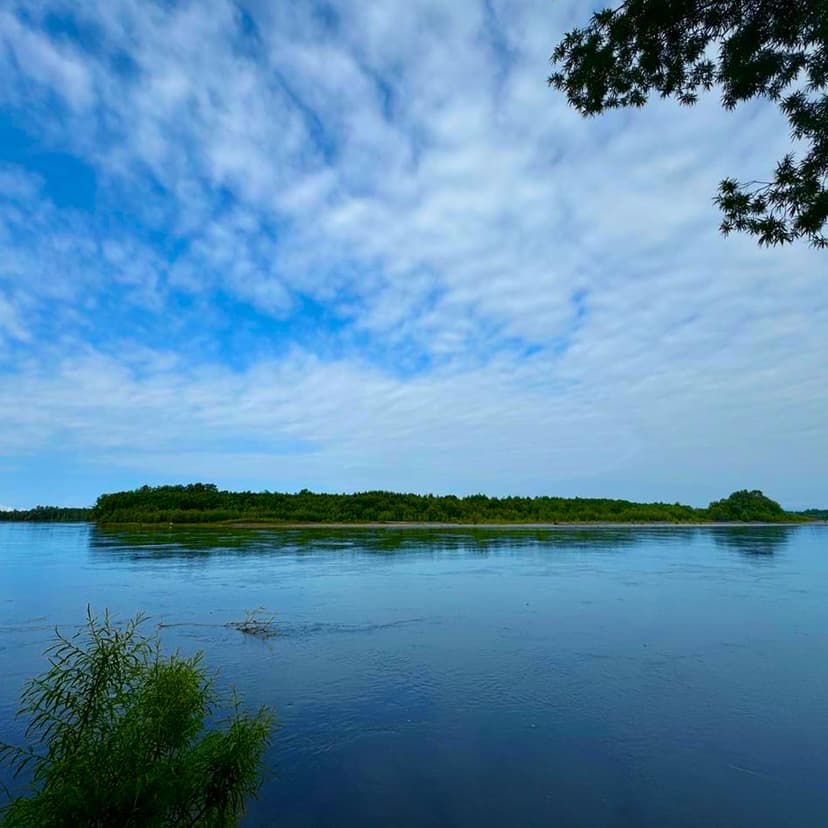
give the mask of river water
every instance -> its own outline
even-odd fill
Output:
[[[81,624],[88,604],[123,618],[143,609],[159,624],[164,648],[203,652],[221,687],[236,686],[250,706],[271,705],[281,722],[267,760],[274,773],[246,813],[245,826],[674,826],[813,826],[828,824],[828,527],[667,528],[470,530],[106,531],[87,525],[0,524],[0,739],[19,741],[23,723],[13,717],[21,683],[44,668],[42,652],[54,627]],[[276,613],[277,636],[260,640],[223,626],[259,606]]]

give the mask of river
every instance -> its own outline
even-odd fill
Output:
[[[221,687],[236,686],[249,705],[270,704],[281,722],[267,759],[273,773],[243,819],[246,826],[585,826],[751,826],[811,826],[828,823],[828,527],[674,527],[590,529],[224,531],[212,530],[105,531],[90,525],[0,524],[0,739],[19,741],[23,723],[13,717],[21,683],[44,668],[42,653],[56,624],[68,627],[82,623],[87,606],[125,618],[142,609],[158,624],[164,648],[203,652]],[[276,613],[277,635],[262,640],[223,626],[260,606]]]

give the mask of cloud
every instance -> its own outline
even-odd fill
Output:
[[[78,159],[96,174],[93,204],[65,206],[52,197],[35,155],[11,159],[0,170],[0,372],[14,394],[0,398],[0,449],[8,458],[36,458],[64,448],[83,466],[120,467],[137,481],[196,475],[249,485],[583,493],[706,500],[738,485],[763,485],[785,501],[828,500],[827,386],[821,376],[828,338],[824,256],[806,248],[760,251],[749,238],[720,239],[711,197],[721,177],[760,178],[787,149],[786,124],[774,107],[756,103],[725,114],[712,96],[691,111],[666,102],[585,122],[545,85],[548,55],[556,39],[582,15],[575,6],[506,2],[309,4],[90,2],[11,5],[0,17],[0,103],[40,150]],[[87,486],[107,487],[101,470]]]
[[[23,102],[25,94],[56,91],[71,108],[78,110],[86,109],[91,103],[93,95],[92,82],[88,68],[82,56],[73,48],[67,47],[24,23],[11,12],[0,12],[0,32],[3,36],[4,53],[3,58],[8,70],[12,71],[19,66],[25,71],[21,78],[24,83],[10,89],[13,100]]]

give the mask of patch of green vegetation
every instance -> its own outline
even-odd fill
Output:
[[[47,651],[51,668],[27,684],[21,696],[21,713],[28,717],[28,748],[0,744],[0,758],[11,764],[16,774],[31,772],[31,793],[11,800],[2,810],[4,828],[99,826],[147,827],[236,825],[247,797],[256,793],[261,783],[260,764],[274,725],[273,715],[264,707],[254,714],[243,713],[235,697],[227,718],[218,729],[206,730],[206,718],[214,713],[219,700],[199,654],[189,658],[161,655],[158,636],[145,636],[139,628],[145,619],[140,615],[119,628],[106,613],[100,621],[90,613],[85,628],[71,637],[56,630],[56,641]]]
[[[776,522],[788,520],[792,517],[784,511],[780,504],[765,496],[760,490],[740,490],[721,500],[712,502],[707,510],[711,520],[731,522]]]
[[[468,523],[619,522],[646,522],[650,521],[691,522],[704,519],[698,510],[678,504],[640,504],[622,500],[547,497],[519,497],[491,498],[481,494],[466,497],[408,494],[378,491],[349,494],[319,494],[304,490],[296,494],[219,491],[215,485],[197,483],[184,486],[143,487],[132,491],[102,495],[95,504],[94,517],[99,524],[132,523],[195,523],[276,521],[288,523],[331,522],[355,523],[378,522]]]
[[[93,520],[93,509],[87,508],[44,506],[37,506],[29,510],[0,510],[0,521],[11,522],[87,522]]]
[[[708,510],[675,503],[639,503],[615,499],[544,497],[489,497],[480,494],[463,497],[373,491],[351,494],[322,494],[303,490],[296,494],[221,491],[213,484],[196,483],[180,486],[143,487],[130,491],[101,495],[94,508],[94,519],[101,525],[130,524],[214,524],[239,522],[300,524],[307,523],[387,523],[391,522],[469,524],[596,523],[696,523],[713,520],[756,521],[774,522],[799,519],[759,492],[737,492],[725,500],[712,503]]]

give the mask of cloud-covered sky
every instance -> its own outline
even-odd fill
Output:
[[[505,0],[344,0],[332,3],[207,0],[11,0],[0,7],[0,502],[23,508],[38,503],[88,504],[101,492],[148,483],[208,481],[230,488],[348,491],[376,488],[426,492],[608,496],[704,504],[737,488],[761,488],[789,507],[828,506],[828,257],[803,245],[763,251],[748,237],[720,238],[711,198],[721,177],[764,178],[789,144],[785,120],[761,100],[724,113],[713,94],[692,110],[665,101],[584,121],[546,83],[549,53],[564,31],[589,18],[591,3]]]

